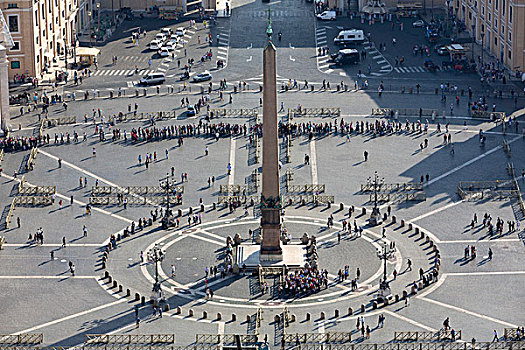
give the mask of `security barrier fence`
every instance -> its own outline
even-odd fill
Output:
[[[300,350],[505,350],[522,350],[525,346],[525,341],[500,341],[498,342],[430,342],[426,343],[420,342],[398,343],[370,343],[348,344],[328,344],[310,343],[300,344]]]
[[[288,117],[290,121],[295,117],[340,117],[341,113],[341,109],[338,107],[332,107],[310,108],[303,108],[305,107],[299,109],[295,108],[288,109]]]
[[[419,115],[427,117],[430,116],[435,116],[439,115],[439,110],[435,109],[428,109],[406,108],[372,108],[372,115],[379,116],[394,116],[397,112],[397,115],[410,116],[419,116]]]
[[[14,335],[0,334],[0,347],[8,345],[32,345],[41,344],[43,341],[43,333],[22,333],[20,334]]]
[[[86,337],[86,344],[104,343],[127,344],[173,344],[175,341],[175,335],[173,334],[106,334],[87,334]]]
[[[210,109],[210,116],[217,117],[257,117],[258,111],[257,109],[230,109],[221,108],[217,109]]]
[[[456,331],[454,330],[446,330],[442,329],[434,332],[432,331],[412,331],[398,332],[394,332],[394,341],[415,341],[428,340],[432,341],[449,340],[457,340],[461,339],[461,330]]]
[[[347,343],[351,342],[351,332],[328,332],[324,333],[294,333],[284,334],[284,339],[286,343],[290,344],[310,344],[321,343],[330,344]]]

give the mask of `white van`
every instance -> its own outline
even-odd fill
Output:
[[[151,41],[149,45],[149,49],[152,50],[157,51],[161,46],[161,42],[158,41],[158,40],[155,40]]]
[[[165,82],[165,74],[161,72],[152,72],[154,73],[149,73],[140,80],[140,84],[143,85],[150,85],[161,84]]]
[[[336,18],[336,12],[331,10],[328,10],[316,15],[316,17],[321,20],[335,20]]]
[[[340,31],[336,38],[334,40],[334,44],[339,45],[345,45],[358,44],[364,42],[365,39],[363,30],[351,29],[350,30],[346,30]]]

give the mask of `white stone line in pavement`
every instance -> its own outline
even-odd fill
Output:
[[[438,301],[424,297],[419,297],[418,299],[426,301],[437,305],[457,311],[461,313],[469,315],[489,321],[503,325],[507,327],[513,328],[517,328],[518,326],[514,324],[485,315],[471,311],[455,306]]]
[[[407,317],[398,314],[398,313],[386,309],[385,308],[384,313],[390,315],[403,321],[411,324],[427,331],[433,332],[437,331],[437,330],[431,327],[422,324]]]
[[[231,169],[231,173],[228,178],[228,182],[229,186],[234,184],[235,164],[236,143],[236,138],[232,137],[230,139],[230,155],[229,162]]]
[[[99,212],[104,214],[118,219],[124,221],[128,223],[132,223],[134,221],[127,218],[125,218],[117,214],[112,213],[102,209],[94,207],[92,207],[92,210]],[[4,177],[13,181],[16,181],[20,183],[20,179],[4,174],[6,173],[2,173],[0,174],[3,178]],[[68,201],[71,198],[56,192],[56,196]],[[87,204],[83,202],[75,199],[74,203],[84,206]],[[24,184],[29,186],[32,187],[36,187],[36,186],[27,181],[24,181]]]
[[[224,337],[221,336],[224,335],[225,327],[225,322],[218,322],[218,326],[217,333],[220,337],[219,338],[218,350],[222,350],[223,348],[224,341]]]
[[[0,276],[0,279],[65,279],[63,278],[70,279],[97,279],[100,277],[98,276],[72,276],[68,275],[54,276],[35,276],[25,275],[23,276]]]
[[[203,234],[217,239],[222,242],[223,242],[224,246],[226,243],[226,238],[225,238],[221,236],[207,231],[203,229],[197,229],[197,231]]]
[[[109,185],[117,188],[121,190],[125,190],[122,187],[108,180],[94,174],[89,171],[79,167],[67,161],[63,160],[61,162],[65,165],[84,174],[89,176]],[[42,154],[52,159],[54,159],[58,161],[59,157],[58,157],[46,152],[39,149],[38,153]],[[147,203],[153,206],[159,207],[160,206],[146,199]],[[139,195],[135,194],[130,194],[131,196],[136,197],[141,199],[145,199],[145,198]]]
[[[480,240],[451,240],[439,241],[440,244],[457,244],[455,243],[462,244],[477,244],[486,243],[507,242],[518,242],[522,241],[518,238],[500,238],[502,239],[494,238],[496,239]]]
[[[503,147],[501,145],[495,147],[488,151],[458,166],[431,180],[424,185],[428,186],[456,172],[489,155],[497,151]],[[522,136],[518,136],[507,142],[510,144],[520,139],[522,139]]]
[[[444,210],[448,209],[457,205],[463,203],[464,200],[460,200],[460,201],[450,203],[444,206],[431,211],[416,217],[412,219],[407,220],[407,222],[414,222],[422,219],[435,214]]]
[[[525,271],[480,271],[478,272],[462,272],[448,273],[444,274],[448,277],[449,276],[475,276],[496,275],[521,275],[525,274]]]
[[[12,334],[17,335],[24,333],[28,333],[50,326],[66,321],[82,316],[104,309],[113,306],[126,302],[127,302],[127,298],[122,298],[113,302],[105,304],[80,312],[63,317],[55,320],[38,325]]]
[[[316,154],[315,139],[310,140],[310,161],[312,176],[312,184],[316,185],[318,182],[317,163]]]
[[[223,242],[219,242],[208,238],[196,235],[192,235],[191,238],[193,238],[207,242],[221,246],[224,246],[224,244]]]
[[[20,244],[16,243],[6,243],[2,245],[5,247],[25,247],[29,248],[38,247],[62,247],[62,243],[52,244],[53,243],[45,244],[30,244],[24,243]],[[68,242],[67,247],[99,247],[102,245],[99,243],[79,243],[81,244],[73,243],[69,243]]]

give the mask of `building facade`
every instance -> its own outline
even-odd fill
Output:
[[[483,45],[484,50],[488,51],[494,55],[499,61],[512,71],[525,71],[525,0],[453,0],[454,10],[459,20],[463,21],[467,28],[475,38],[476,42]]]
[[[41,78],[43,73],[51,68],[58,60],[75,42],[76,34],[79,29],[77,23],[79,0],[0,0],[0,6],[12,36],[14,45],[7,52],[9,64],[8,69],[10,82],[21,76]]]

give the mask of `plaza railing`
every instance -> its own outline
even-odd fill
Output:
[[[433,340],[438,340],[436,341],[445,340],[457,340],[461,339],[461,330],[457,331],[440,329],[440,330],[435,332],[431,331],[412,331],[398,332],[394,332],[394,341],[410,341]]]
[[[175,335],[173,334],[105,334],[87,334],[86,337],[86,344],[173,344],[175,341]]]
[[[4,334],[0,334],[0,347],[5,346],[31,345],[37,345],[43,342],[43,333],[22,333],[15,335]]]

